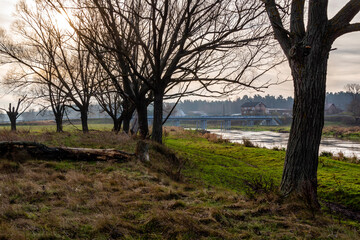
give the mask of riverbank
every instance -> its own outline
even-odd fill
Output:
[[[340,126],[336,124],[327,123],[324,127],[323,130],[323,137],[328,138],[326,137],[341,139],[345,140],[358,141],[360,142],[360,126]],[[250,131],[269,131],[281,133],[290,133],[290,125],[286,126],[233,126],[232,128],[233,130]]]
[[[150,163],[142,163],[134,159],[128,162],[41,161],[28,159],[21,153],[12,160],[0,160],[0,239],[217,239],[359,239],[360,223],[330,212],[324,203],[321,212],[311,212],[302,202],[281,198],[277,193],[283,162],[284,152],[259,148],[251,148],[228,142],[213,134],[187,131],[177,128],[168,128],[165,132],[165,144],[168,148],[150,142]],[[104,131],[91,131],[88,135],[77,131],[58,133],[50,131],[32,133],[27,131],[12,133],[8,131],[0,131],[0,141],[36,141],[52,146],[60,146],[98,148],[114,148],[129,152],[134,152],[137,140],[125,135]],[[322,200],[344,205],[348,207],[359,206],[359,170],[358,165],[344,163],[323,157],[319,171],[319,193]]]

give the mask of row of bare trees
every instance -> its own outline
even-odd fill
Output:
[[[106,87],[106,94],[99,91],[104,91],[102,79],[100,79],[102,73],[100,68],[100,64],[96,62],[92,56],[81,43],[80,39],[73,33],[61,28],[56,22],[56,17],[46,6],[39,3],[32,7],[28,6],[25,1],[20,1],[17,7],[17,15],[18,19],[14,26],[13,38],[8,37],[3,31],[1,35],[0,48],[3,63],[12,63],[15,68],[6,75],[3,84],[13,91],[25,90],[29,98],[36,99],[38,104],[51,109],[54,115],[57,126],[57,131],[62,131],[62,122],[64,115],[65,107],[69,107],[79,112],[81,117],[82,129],[85,133],[89,130],[87,121],[89,108],[92,97],[101,95],[98,100],[104,108],[111,104],[110,108],[117,108],[112,113],[116,115],[119,114],[119,98],[110,93],[110,87]]]
[[[152,139],[162,143],[163,105],[165,99],[179,99],[184,96],[193,95],[202,96],[206,95],[219,96],[231,93],[246,87],[258,89],[269,85],[268,81],[255,85],[255,80],[264,74],[280,61],[274,60],[275,49],[271,47],[272,43],[269,25],[264,24],[262,4],[257,1],[205,1],[201,0],[193,1],[154,1],[128,0],[124,1],[104,0],[58,1],[36,1],[30,4],[26,1],[20,1],[17,6],[17,14],[18,20],[14,26],[14,34],[11,38],[2,31],[0,43],[0,51],[4,62],[17,64],[16,70],[9,73],[4,83],[12,89],[26,89],[53,111],[60,132],[62,129],[61,124],[65,106],[80,112],[83,132],[88,132],[87,118],[90,102],[94,97],[114,121],[114,129],[119,131],[122,124],[125,132],[129,132],[129,122],[135,110],[137,112],[140,134],[145,139],[149,134],[147,107],[153,102],[154,108]],[[66,19],[70,27],[62,27],[59,23],[59,18]]]

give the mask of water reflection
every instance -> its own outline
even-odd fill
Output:
[[[216,130],[208,130],[211,132],[220,135],[224,138],[234,142],[242,143],[242,139],[245,137],[255,144],[261,147],[272,148],[277,147],[282,148],[286,148],[289,135],[288,133],[281,133],[266,131],[257,131],[259,132],[232,130],[228,131]],[[320,153],[323,151],[331,152],[335,155],[341,152],[348,157],[356,156],[360,159],[360,143],[351,141],[335,139],[336,138],[324,138],[321,142],[320,149]]]

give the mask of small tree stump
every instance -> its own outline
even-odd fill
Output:
[[[149,154],[149,145],[145,141],[141,140],[139,142],[138,140],[136,147],[135,154],[139,160],[144,162],[148,162],[150,161]]]

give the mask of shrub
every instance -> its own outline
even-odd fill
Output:
[[[248,197],[253,198],[257,194],[265,194],[276,193],[278,188],[278,187],[275,183],[273,178],[259,174],[255,174],[257,175],[250,176],[245,180],[244,181],[246,188],[245,192]]]
[[[243,140],[243,145],[246,147],[256,147],[256,145],[249,140],[249,139],[244,137],[242,140]]]
[[[203,134],[203,137],[207,139],[208,141],[216,143],[227,143],[230,141],[227,139],[223,139],[221,135],[214,134],[212,133],[207,132]]]
[[[333,153],[328,151],[322,151],[320,155],[320,157],[333,157]]]

